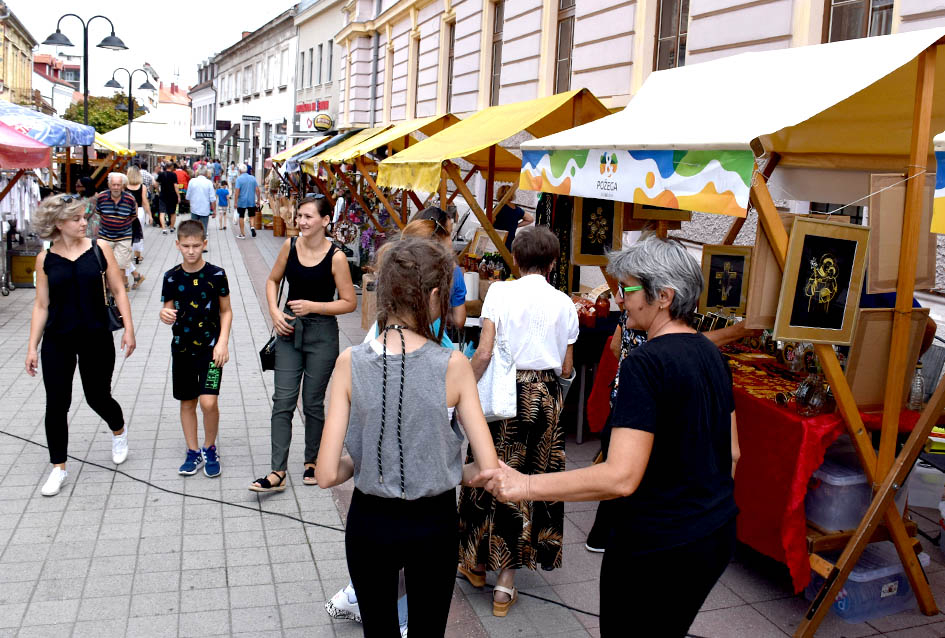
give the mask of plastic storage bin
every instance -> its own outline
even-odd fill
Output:
[[[841,619],[849,623],[860,623],[897,613],[915,607],[915,600],[908,579],[905,575],[894,546],[889,542],[870,544],[863,553],[831,608]],[[805,598],[813,600],[825,580],[814,573],[812,579],[805,591]],[[919,555],[921,565],[926,568],[930,562],[929,556],[924,552]]]
[[[805,499],[806,519],[825,530],[846,530],[855,529],[865,514],[872,500],[872,491],[863,470],[838,462],[835,458],[828,458],[812,476]],[[901,514],[905,505],[908,484],[907,480],[907,486],[899,490],[895,500]]]
[[[937,509],[945,491],[945,473],[918,459],[910,476],[909,485],[909,506],[914,507]]]

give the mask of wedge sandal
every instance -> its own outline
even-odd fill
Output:
[[[275,472],[270,472],[266,477],[260,478],[250,485],[248,489],[255,492],[280,492],[286,489],[285,481],[287,475],[280,476]],[[278,478],[278,482],[274,483],[269,481],[269,476],[274,476]]]
[[[469,569],[461,564],[457,566],[457,570],[473,587],[482,588],[486,582],[486,571],[481,572]]]
[[[511,606],[517,602],[518,598],[517,588],[508,588],[497,584],[493,589],[493,595],[496,592],[504,593],[510,596],[510,600],[503,602],[493,600],[493,615],[496,617],[506,617]]]

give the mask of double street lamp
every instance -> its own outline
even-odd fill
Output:
[[[66,17],[74,17],[82,23],[83,29],[83,92],[84,124],[88,125],[89,78],[88,55],[89,48],[88,33],[88,27],[94,19],[101,18],[109,22],[111,29],[111,34],[102,40],[96,47],[112,50],[124,50],[128,48],[115,34],[113,22],[105,16],[96,15],[86,21],[76,14],[68,13],[59,18],[55,32],[45,39],[43,45],[62,46],[73,46],[73,44],[60,30],[61,21]],[[87,147],[83,147],[83,170],[87,172],[88,164],[88,152]]]
[[[122,89],[122,85],[115,80],[115,73],[119,71],[124,71],[128,76],[128,98],[127,107],[128,115],[127,148],[131,151],[131,124],[134,117],[134,103],[132,93],[132,78],[135,73],[140,72],[145,73],[145,82],[138,87],[141,90],[155,90],[155,87],[148,81],[148,72],[144,69],[140,68],[130,71],[123,67],[120,67],[113,72],[112,79],[105,83],[106,87],[111,88]]]

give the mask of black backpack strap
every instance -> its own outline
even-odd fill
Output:
[[[107,264],[103,254],[97,242],[96,237],[91,239],[93,253],[94,253],[98,262],[100,269],[100,273],[104,275],[107,270]]]

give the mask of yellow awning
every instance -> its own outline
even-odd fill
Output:
[[[579,121],[585,122],[609,115],[609,111],[586,88],[534,100],[491,107],[483,110],[433,136],[407,148],[379,164],[378,183],[382,186],[426,192],[435,191],[440,181],[443,162],[462,158],[486,173],[489,167],[489,148],[523,131],[540,137],[571,128]],[[518,182],[521,166],[521,159],[504,148],[495,146],[494,176],[498,181]]]
[[[380,147],[390,145],[395,153],[399,152],[405,148],[404,139],[409,136],[411,140],[410,145],[418,142],[413,136],[418,131],[429,137],[460,121],[458,117],[451,114],[444,115],[413,119],[397,123],[390,128],[361,142],[355,146],[349,147],[341,153],[343,162],[349,162]],[[333,152],[333,157],[340,155]]]
[[[342,142],[313,158],[304,161],[310,163],[314,166],[318,163],[331,163],[336,164],[344,162],[348,150],[358,145],[368,139],[392,127],[390,124],[363,130]]]
[[[272,162],[282,162],[310,149],[327,139],[330,136],[324,135],[310,138],[293,146],[286,149],[272,157]]]
[[[124,146],[104,138],[103,136],[96,132],[95,135],[95,145],[120,156],[132,156],[137,155],[135,151],[129,149]]]

